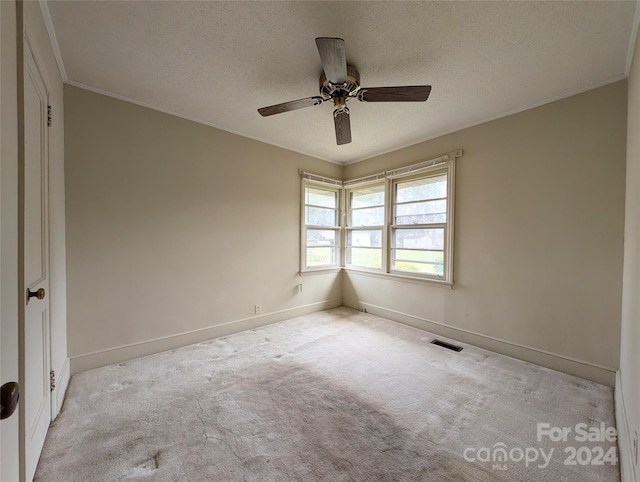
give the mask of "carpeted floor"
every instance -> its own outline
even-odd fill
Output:
[[[148,481],[576,481],[619,481],[618,466],[609,463],[617,443],[608,441],[581,442],[582,428],[597,436],[603,427],[614,427],[614,399],[611,388],[466,345],[460,353],[430,344],[432,334],[343,307],[306,316],[199,344],[79,374],[72,378],[63,410],[49,431],[35,480],[74,482],[129,480]],[[547,428],[570,428],[566,442],[551,440],[546,432],[537,437],[537,423],[548,423]]]

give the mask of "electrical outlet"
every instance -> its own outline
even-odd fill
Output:
[[[260,314],[261,312],[261,305],[257,304],[254,306],[254,310],[255,314]]]

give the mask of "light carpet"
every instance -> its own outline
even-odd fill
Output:
[[[194,345],[74,375],[62,411],[50,428],[36,474],[35,481],[352,481],[619,481],[618,466],[602,460],[617,444],[609,441],[578,442],[575,437],[586,427],[593,433],[614,425],[614,406],[611,388],[467,345],[458,353],[431,344],[432,334],[345,307],[313,314]],[[571,430],[565,442],[537,436],[537,422]]]

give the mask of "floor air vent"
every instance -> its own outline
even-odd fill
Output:
[[[435,339],[431,341],[431,343],[454,351],[459,352],[463,349],[461,346],[457,346],[437,339]]]

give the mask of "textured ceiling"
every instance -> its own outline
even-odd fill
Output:
[[[68,81],[250,137],[334,162],[350,163],[623,78],[636,4],[632,2],[281,2],[183,2],[49,1],[48,7]],[[331,103],[264,118],[257,113],[257,108],[318,94],[318,79],[322,67],[314,40],[318,35],[345,38],[348,62],[359,69],[364,87],[429,84],[434,87],[427,103],[365,103],[350,101],[353,143],[337,147],[335,141]]]

